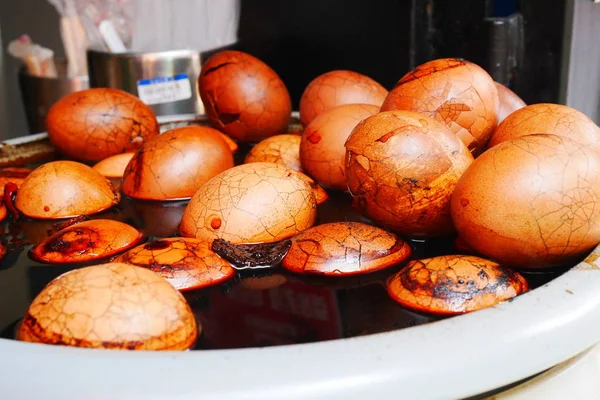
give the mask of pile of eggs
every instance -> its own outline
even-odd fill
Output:
[[[342,70],[326,72],[309,83],[300,100],[299,114],[303,132],[287,133],[292,109],[288,90],[275,71],[256,57],[237,51],[223,51],[207,59],[197,84],[212,127],[195,126],[173,129],[161,134],[152,110],[135,97],[114,89],[88,89],[62,98],[51,110],[46,121],[49,138],[66,159],[45,164],[17,179],[7,178],[3,205],[15,216],[37,219],[71,219],[35,246],[29,255],[37,261],[52,264],[91,262],[97,264],[73,270],[52,281],[32,303],[17,333],[20,340],[76,346],[130,349],[179,350],[191,348],[200,330],[182,293],[232,280],[238,266],[215,253],[214,241],[227,241],[235,254],[235,246],[289,242],[278,266],[293,274],[344,277],[400,266],[384,282],[389,296],[405,308],[440,315],[454,315],[489,307],[528,291],[529,285],[518,270],[574,265],[600,243],[600,128],[582,113],[565,106],[553,104],[526,105],[515,93],[495,82],[481,67],[462,59],[431,60],[403,76],[391,91],[363,74]],[[150,202],[189,200],[178,226],[179,236],[146,240],[137,229],[122,222],[81,217],[100,213],[118,204],[123,197]],[[333,192],[352,198],[353,204],[366,221],[318,224],[318,208]],[[414,257],[410,239],[455,238],[462,249],[455,254],[420,259]],[[252,145],[242,165],[233,165],[239,144]],[[106,178],[118,179],[116,186]]]

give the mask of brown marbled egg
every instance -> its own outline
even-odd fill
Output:
[[[99,173],[88,166],[74,161],[56,161],[44,164],[32,171],[22,183],[15,200],[15,207],[27,217],[38,219],[55,219],[68,218],[84,214],[90,215],[104,211],[119,203],[120,197],[108,180]]]
[[[400,271],[389,279],[387,283],[387,290],[391,298],[405,307],[422,312],[445,315],[461,314],[490,307],[512,298],[527,291],[529,287],[527,281],[518,273],[489,260],[479,257],[463,255],[448,255],[411,261]]]
[[[271,163],[250,163],[234,167],[212,178],[195,193],[185,210],[179,229],[182,236],[192,237],[211,242],[216,238],[224,239],[233,243],[250,243],[273,242],[290,237],[312,226],[316,218],[316,202],[313,190],[306,181],[299,177],[297,172],[282,165]]]
[[[372,272],[397,264],[405,260],[411,255],[412,251],[409,245],[392,233],[377,227],[356,222],[335,222],[316,226],[298,234],[292,238],[292,246],[281,263],[284,268],[295,273],[337,276],[343,276],[361,274]]]
[[[133,157],[135,153],[131,152],[113,155],[102,160],[95,164],[92,168],[98,172],[102,175],[108,178],[122,178],[125,171],[126,167],[130,161]]]
[[[137,97],[121,90],[106,88],[93,88],[72,93],[62,98],[52,106],[47,115],[46,126],[50,140],[57,150],[69,159],[84,161],[99,161],[113,155],[137,149],[149,138],[159,135],[160,129],[153,111]]]
[[[133,265],[149,269],[163,277],[177,289],[183,292],[221,283],[232,278],[236,273],[230,264],[212,251],[208,242],[190,238],[165,238],[151,241],[138,246],[119,256],[114,261]]]
[[[345,70],[335,70],[322,74],[311,81],[304,91],[301,97],[299,107],[299,111],[301,122],[305,127],[318,115],[322,112],[326,111],[343,104],[371,104],[380,107],[388,94],[388,90],[371,78],[362,74],[356,72]]]
[[[499,100],[498,125],[509,115],[515,111],[522,108],[526,107],[527,105],[519,96],[510,89],[502,84],[495,82],[496,87],[499,96]]]
[[[418,113],[406,111],[387,111],[367,118],[356,126],[346,143],[346,172],[348,188],[356,206],[368,217],[382,225],[404,235],[416,237],[444,236],[454,232],[449,206],[451,194],[459,178],[474,159],[464,144],[446,127],[433,119]]]
[[[143,235],[134,227],[119,221],[104,219],[97,219],[76,223],[54,233],[38,244],[31,250],[30,257],[36,261],[53,264],[63,264],[85,262],[106,258],[127,250],[135,246],[143,240]]]
[[[300,172],[302,168],[300,161],[299,151],[301,138],[299,135],[291,134],[282,134],[273,136],[263,140],[254,146],[248,153],[245,159],[245,163],[258,162],[271,162],[281,164]]]
[[[136,199],[149,200],[175,200],[191,198],[198,188],[214,176],[234,166],[233,154],[217,130],[207,127],[191,126],[174,129],[166,132],[157,137],[147,141],[135,154],[127,166],[123,178],[121,187],[124,194],[129,197]]]
[[[199,86],[199,92],[211,122],[218,128],[238,140],[245,142],[257,142],[268,137],[285,131],[291,116],[291,100],[287,88],[275,71],[262,61],[246,53],[228,50],[220,52],[210,57],[203,66],[198,82]]]
[[[529,105],[512,113],[498,126],[488,143],[488,149],[508,140],[528,135],[541,133],[558,135],[572,139],[600,153],[600,128],[587,116],[577,110],[567,106],[556,104],[543,103]]]
[[[300,145],[300,158],[303,169],[319,183],[327,187],[345,191],[347,187],[345,168],[345,160],[346,150],[344,146],[349,135],[360,121],[379,112],[379,106],[364,104],[344,104],[321,113],[309,123],[303,133]]]
[[[198,336],[199,327],[185,298],[163,278],[149,270],[122,263],[108,263],[73,270],[63,274],[49,283],[32,302],[17,331],[17,339],[21,341],[80,347],[128,350],[186,350],[193,346]]]
[[[451,213],[457,232],[467,245],[479,254],[507,265],[525,268],[548,267],[572,263],[596,246],[600,241],[600,157],[590,148],[565,137],[553,135],[540,134],[520,137],[497,145],[483,153],[465,172],[456,186],[451,198]]]
[[[462,59],[436,59],[421,65],[401,78],[385,100],[380,111],[399,110],[415,111],[430,116],[450,128],[474,154],[478,154],[482,151],[497,125],[499,105],[499,98],[495,83],[488,73],[483,69],[475,64]]]

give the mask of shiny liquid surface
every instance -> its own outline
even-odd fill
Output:
[[[442,317],[417,313],[403,308],[388,297],[384,285],[387,278],[399,270],[403,264],[362,276],[331,278],[305,277],[291,274],[278,267],[267,270],[240,271],[235,278],[221,285],[184,293],[203,329],[194,349],[215,349],[257,347],[323,341],[389,331],[434,322]],[[13,340],[15,329],[34,297],[53,279],[65,272],[83,265],[46,265],[33,261],[28,254],[33,245],[47,237],[49,229],[61,221],[19,221],[2,223],[2,240],[9,245],[9,253],[0,265],[0,337]],[[90,218],[106,218],[118,220],[139,228],[150,239],[177,236],[177,228],[187,202],[140,202],[124,198],[118,207]],[[370,222],[352,209],[350,194],[329,191],[330,198],[318,207],[318,224],[339,221]],[[413,248],[413,259],[445,254],[461,254],[454,246],[454,238],[409,242]],[[533,289],[562,274],[565,268],[546,271],[521,271]]]

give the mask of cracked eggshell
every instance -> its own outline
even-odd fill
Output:
[[[380,111],[399,110],[405,110],[418,112],[431,117],[450,128],[476,156],[482,151],[497,125],[499,105],[499,98],[495,83],[488,73],[477,65],[462,59],[453,59],[449,58],[433,60],[421,65],[401,78],[385,100]]]
[[[476,252],[506,265],[526,268],[549,267],[572,263],[591,250],[600,242],[600,158],[593,150],[570,139],[554,135],[540,134],[520,137],[500,144],[483,153],[465,172],[456,186],[451,201],[451,214],[460,238]]]
[[[515,111],[520,109],[526,107],[527,105],[517,94],[507,87],[502,84],[495,82],[496,87],[498,91],[499,98],[499,102],[498,123],[499,124],[509,115]]]
[[[189,306],[184,297],[164,279],[150,270],[122,263],[107,263],[69,271],[50,282],[33,301],[18,329],[17,340],[57,345],[92,348],[131,350],[186,350],[193,346],[198,336],[199,327]]]
[[[52,234],[33,247],[29,255],[33,260],[45,263],[56,264],[79,263],[110,257],[134,247],[144,239],[143,235],[135,228],[122,222],[108,219],[95,219],[74,224]]]
[[[192,126],[173,129],[148,141],[137,151],[127,166],[123,178],[121,189],[126,196],[136,199],[149,200],[175,200],[191,198],[198,188],[214,176],[234,166],[233,155],[228,145],[217,130],[207,127]]]
[[[74,217],[83,214],[91,215],[104,211],[119,203],[120,196],[106,178],[89,166],[73,161],[55,161],[42,165],[31,172],[21,184],[15,200],[15,207],[27,217],[38,219],[57,219]]]
[[[326,187],[347,191],[345,168],[345,157],[346,151],[344,144],[356,125],[364,119],[375,114],[380,110],[378,106],[366,104],[345,104],[323,112],[313,119],[303,132],[300,147],[300,159],[304,170],[320,184]]]
[[[210,57],[203,66],[198,82],[200,95],[211,122],[219,129],[236,139],[243,142],[256,142],[273,135],[286,132],[291,115],[291,101],[289,93],[285,85],[275,71],[262,61],[246,53],[228,50],[220,52]]]
[[[311,81],[302,94],[299,105],[299,113],[302,124],[306,127],[316,116],[323,112],[344,104],[371,104],[380,107],[388,94],[388,90],[371,78],[356,72],[345,70],[335,70],[322,74]]]
[[[357,222],[336,222],[316,226],[298,234],[292,238],[292,244],[282,263],[283,268],[295,273],[331,276],[345,276],[369,273],[398,264],[408,258],[412,252],[411,247],[405,242],[392,233],[377,227]]]
[[[447,127],[424,115],[408,111],[387,111],[367,118],[356,126],[346,143],[346,172],[348,187],[357,208],[372,220],[401,234],[413,237],[429,237],[449,235],[454,232],[449,209],[450,197],[459,178],[474,159],[464,145]]]
[[[151,109],[138,98],[121,90],[105,88],[93,88],[69,94],[61,99],[52,106],[47,115],[46,123],[49,139],[59,152],[70,159],[81,161],[99,161],[113,155],[137,150],[147,139],[159,135],[160,131],[155,115]]]
[[[179,229],[182,236],[193,237],[211,242],[215,239],[220,238],[236,243],[250,243],[275,242],[292,236],[312,226],[316,218],[316,202],[313,190],[308,183],[299,176],[297,172],[282,165],[271,163],[251,163],[234,167],[212,178],[195,193],[185,210]]]
[[[589,117],[577,110],[567,106],[547,103],[528,105],[512,113],[497,127],[489,141],[487,148],[491,148],[505,141],[531,134],[553,134],[569,138],[589,147],[600,153],[600,128]]]
[[[441,315],[455,315],[474,311],[490,307],[519,295],[527,291],[529,286],[525,278],[518,273],[502,266],[497,263],[480,257],[464,255],[448,255],[411,261],[400,271],[388,279],[386,285],[388,293],[391,298],[405,307],[417,311]]]
[[[259,162],[269,162],[281,164],[298,171],[302,170],[299,153],[301,137],[295,134],[283,134],[270,137],[256,144],[248,153],[245,159],[244,163]]]

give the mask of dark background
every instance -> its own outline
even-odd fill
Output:
[[[445,0],[406,0],[402,1],[362,0],[329,1],[317,0],[292,1],[270,0],[242,0],[242,5],[238,48],[257,56],[277,71],[287,85],[296,109],[303,90],[312,79],[325,72],[336,69],[348,69],[370,76],[389,89],[407,72],[417,65],[432,59],[444,57],[464,57],[489,69],[488,61],[491,45],[487,34],[490,24],[484,21],[486,17],[502,17],[518,12],[522,13],[524,56],[518,66],[511,71],[510,87],[528,103],[558,102],[565,5],[565,1],[551,0]]]

